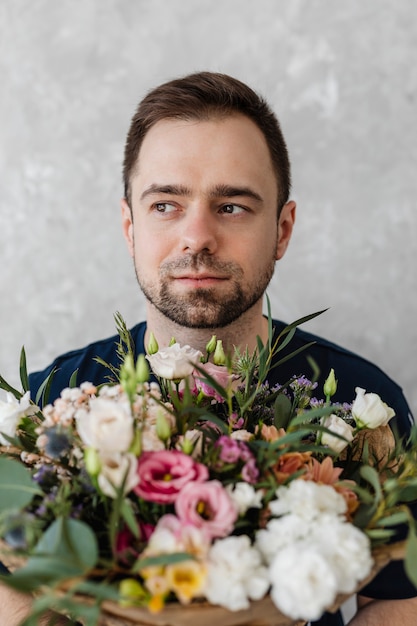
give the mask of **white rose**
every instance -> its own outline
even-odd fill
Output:
[[[15,437],[17,428],[20,418],[26,415],[31,415],[40,409],[35,406],[30,404],[30,393],[28,390],[19,401],[10,393],[6,393],[6,402],[0,400],[0,444],[9,446],[10,444],[2,435],[2,433],[10,437]]]
[[[80,436],[85,445],[94,448],[102,453],[109,453],[124,452],[128,450],[132,442],[134,433],[133,422],[128,406],[105,398],[92,398],[90,402],[90,410],[88,411],[81,409],[77,414],[77,429]]]
[[[187,345],[181,347],[177,342],[173,345],[163,349],[152,355],[147,355],[147,358],[155,375],[168,380],[172,380],[183,379],[191,375],[195,368],[195,365],[199,364],[202,353],[193,349]]]
[[[356,423],[359,428],[367,428],[374,429],[388,424],[389,420],[396,414],[386,403],[382,401],[379,395],[374,393],[366,393],[364,389],[357,387],[355,390],[357,395],[352,406],[352,415]]]
[[[132,453],[124,454],[116,453],[112,455],[107,455],[100,457],[101,465],[100,472],[98,476],[98,483],[100,488],[104,494],[110,497],[115,498],[117,494],[117,490],[124,483],[123,490],[124,494],[129,493],[139,483],[139,477],[137,471],[137,459]]]
[[[345,438],[341,439],[326,432],[322,432],[321,439],[321,443],[328,446],[332,450],[337,453],[340,453],[353,439],[353,427],[347,423],[341,418],[333,414],[321,420],[322,425],[334,433]]]

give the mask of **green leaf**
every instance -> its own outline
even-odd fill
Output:
[[[39,405],[41,403],[43,405],[47,404],[49,397],[51,385],[56,372],[56,368],[53,368],[50,373],[47,377],[42,383],[39,388],[36,395],[35,404]]]
[[[70,387],[68,388],[72,388],[76,387],[77,383],[77,381],[78,369],[76,369],[71,375],[68,386]]]
[[[417,539],[416,535],[415,530],[412,526],[410,526],[406,544],[406,552],[404,564],[405,570],[409,578],[416,588],[417,586]]]
[[[334,412],[334,406],[323,406],[315,409],[304,411],[291,420],[290,426],[292,427],[308,423],[315,419],[328,415]],[[319,427],[323,429],[325,427]]]
[[[30,503],[35,495],[40,495],[43,493],[38,486],[32,479],[29,470],[23,465],[17,461],[6,458],[0,458],[0,513],[11,509],[22,509]]]
[[[62,621],[55,621],[59,616],[58,614],[54,615],[49,613],[49,611],[61,611],[72,616],[67,626],[73,626],[76,622],[71,620],[81,620],[85,626],[96,626],[99,620],[100,610],[98,604],[90,605],[76,599],[70,593],[59,597],[53,594],[47,594],[35,599],[30,616],[20,625],[23,626],[38,626],[40,618],[47,614],[49,619],[47,623],[51,626],[56,623],[57,625],[62,624]]]
[[[91,528],[86,524],[77,520],[60,517],[47,529],[36,546],[32,555],[28,560],[25,566],[14,573],[10,584],[23,591],[32,591],[38,588],[43,584],[53,585],[59,581],[84,575],[95,566],[98,558],[98,547],[95,535]]]
[[[30,387],[29,386],[27,368],[26,355],[24,347],[22,347],[20,357],[20,378],[22,386],[24,392],[28,391]]]
[[[145,558],[139,558],[134,565],[132,569],[133,572],[138,572],[143,569],[147,567],[166,565],[185,561],[194,560],[194,558],[191,554],[183,552],[185,553],[175,553],[163,554],[158,556]]]
[[[398,511],[386,516],[382,518],[377,521],[377,526],[383,526],[381,527],[390,526],[395,526],[395,525],[407,523],[409,517],[405,511]]]
[[[382,497],[382,491],[380,483],[379,475],[375,468],[368,466],[363,466],[360,470],[360,474],[374,489],[375,493],[376,503],[380,501]]]
[[[134,513],[132,507],[132,502],[124,498],[121,504],[121,514],[123,519],[126,523],[129,529],[136,538],[139,538],[139,533],[138,524]]]
[[[19,391],[13,387],[0,375],[0,389],[5,390],[3,391],[9,392],[18,400],[22,399],[23,393]]]
[[[289,398],[284,394],[279,394],[275,401],[274,406],[274,424],[277,429],[282,428],[286,429],[288,425],[291,415],[292,404]]]

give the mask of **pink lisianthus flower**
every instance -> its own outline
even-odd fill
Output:
[[[210,536],[206,533],[204,528],[198,528],[194,525],[185,523],[176,516],[172,514],[166,514],[158,521],[155,532],[150,541],[147,552],[157,554],[161,551],[158,549],[159,537],[161,533],[169,533],[174,538],[176,549],[179,551],[187,552],[196,557],[204,559],[209,549],[211,542]]]
[[[207,375],[214,379],[222,388],[227,388],[233,377],[229,372],[225,366],[216,365],[209,362],[208,363],[202,364],[201,367]],[[204,374],[200,371],[195,370],[193,373],[197,389],[202,392],[205,396],[213,398],[218,402],[224,402],[224,398],[206,381],[204,379]]]
[[[200,483],[208,479],[209,474],[207,467],[195,461],[189,456],[178,450],[164,450],[152,452],[145,452],[139,457],[137,469],[140,483],[133,489],[136,494],[146,500],[162,504],[173,503],[182,489],[189,483]]]
[[[202,483],[189,483],[181,490],[175,503],[175,507],[178,518],[185,524],[190,524],[198,528],[203,529],[210,538],[223,537],[227,536],[233,529],[234,523],[238,516],[238,511],[236,505],[228,493],[224,488],[220,481],[213,480]]]

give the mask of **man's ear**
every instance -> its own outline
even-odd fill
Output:
[[[295,221],[296,213],[296,203],[293,201],[289,201],[282,208],[278,222],[278,235],[276,253],[276,260],[281,259],[284,255],[290,241]]]
[[[122,198],[121,201],[122,227],[123,234],[130,254],[133,258],[134,254],[134,247],[133,226],[133,222],[131,209],[126,199],[127,198]]]

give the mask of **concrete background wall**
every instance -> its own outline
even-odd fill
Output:
[[[45,367],[56,354],[114,333],[113,312],[120,310],[130,325],[143,317],[144,305],[120,231],[121,162],[125,134],[136,104],[148,89],[163,81],[196,70],[207,69],[229,73],[245,81],[267,97],[280,118],[293,160],[293,196],[298,202],[298,222],[291,248],[278,267],[269,292],[276,316],[289,321],[328,306],[330,310],[307,327],[375,361],[402,385],[413,409],[417,409],[416,363],[417,339],[416,313],[417,155],[417,5],[414,0],[393,0],[336,2],[329,0],[90,0],[0,0],[0,373],[17,385],[19,348],[25,344],[30,370]]]

